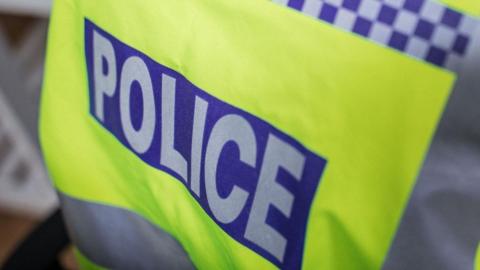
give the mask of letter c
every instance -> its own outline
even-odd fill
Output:
[[[238,146],[240,155],[240,161],[255,168],[257,149],[256,138],[253,130],[248,121],[239,115],[230,114],[224,116],[217,121],[214,126],[207,144],[205,162],[205,182],[207,199],[209,206],[215,217],[219,222],[226,224],[233,222],[239,215],[245,206],[249,193],[243,189],[235,185],[229,195],[225,198],[220,197],[217,188],[217,167],[219,158],[222,151],[227,142],[232,141]],[[225,181],[229,179],[221,179]]]

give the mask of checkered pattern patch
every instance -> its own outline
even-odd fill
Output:
[[[273,0],[274,2],[285,5],[350,32],[355,33],[375,42],[397,50],[440,67],[455,70],[459,62],[466,52],[475,29],[480,23],[477,19],[461,13],[433,0]]]

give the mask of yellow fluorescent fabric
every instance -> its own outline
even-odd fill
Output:
[[[184,247],[197,267],[203,269],[271,269],[275,266],[229,236],[215,224],[177,179],[146,164],[123,146],[90,115],[84,48],[84,17],[89,19],[123,42],[182,74],[193,83],[210,94],[264,120],[288,134],[328,161],[312,206],[307,230],[303,263],[303,269],[379,269],[386,254],[431,138],[454,80],[453,74],[336,29],[331,26],[269,2],[253,0],[169,1],[165,0],[125,1],[66,0],[55,3],[51,25],[41,115],[41,141],[48,167],[58,189],[73,197],[122,207],[136,212],[173,235]]]
[[[477,249],[476,255],[475,262],[474,270],[480,270],[480,244]]]
[[[101,270],[106,269],[92,263],[88,258],[87,258],[77,249],[74,250],[75,257],[76,255],[78,265],[80,269],[84,269]]]
[[[480,16],[480,1],[476,0],[441,0],[450,6],[468,14],[475,16]]]

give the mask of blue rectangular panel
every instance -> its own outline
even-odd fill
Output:
[[[91,115],[126,147],[134,153],[144,162],[171,175],[184,184],[192,196],[219,227],[238,242],[249,248],[279,267],[286,269],[301,269],[305,236],[310,208],[322,174],[326,165],[326,160],[306,148],[296,139],[291,137],[265,121],[241,109],[221,101],[193,84],[181,74],[158,63],[141,52],[123,43],[85,19],[85,47],[88,76]],[[188,174],[184,177],[176,170],[161,164],[162,134],[162,127],[165,117],[162,113],[162,92],[165,78],[170,78],[170,82],[174,81],[174,98],[173,102],[166,105],[173,107],[174,123],[173,148],[186,163]],[[196,100],[202,100],[207,106],[203,132],[203,138],[200,148],[200,188],[199,192],[192,191],[191,184],[192,142]],[[153,131],[146,133],[145,140],[140,142],[147,146],[145,151],[137,151],[126,133],[125,122],[137,131],[143,128],[146,121],[153,121]],[[206,186],[206,168],[212,169],[212,163],[206,164],[208,148],[214,153],[218,143],[223,138],[224,143],[220,147],[220,154],[214,160],[214,184],[215,190]],[[149,92],[145,92],[138,81],[125,79],[133,76],[145,78],[152,86]],[[125,63],[133,58],[146,68],[128,72]],[[247,195],[245,200],[232,200],[233,189]],[[227,130],[221,128],[220,122],[232,121],[238,124]],[[231,216],[236,205],[240,210],[230,219],[221,216],[220,212]],[[120,85],[125,85],[125,81],[129,82],[124,90],[130,93],[122,98]],[[249,145],[242,145],[238,142],[246,138],[255,138]],[[272,245],[265,238],[276,239],[285,245]],[[212,208],[214,198],[213,194],[218,195],[216,209]],[[218,206],[218,199],[232,202]],[[111,89],[107,91],[96,89],[96,85]],[[144,98],[144,93],[150,93],[153,100]],[[151,104],[155,105],[144,111],[145,103]],[[257,238],[251,236],[257,234],[264,235],[265,239]],[[243,162],[250,156],[255,158],[250,162]],[[260,178],[264,179],[263,189],[259,183]],[[102,40],[101,44],[95,44],[95,38]],[[122,104],[129,104],[128,108],[121,108]],[[212,136],[213,129],[217,129],[216,135]],[[103,112],[98,112],[96,108],[103,108]],[[246,230],[250,222],[249,234]],[[101,53],[94,51],[102,49]]]

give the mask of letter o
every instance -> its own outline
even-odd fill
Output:
[[[122,68],[120,86],[120,112],[121,122],[124,134],[128,142],[135,151],[140,154],[145,153],[149,148],[152,142],[155,128],[156,116],[153,90],[152,83],[149,71],[145,63],[140,57],[132,56],[126,60]],[[130,104],[130,95],[133,81],[138,81],[142,93],[143,105],[143,116],[140,128],[137,131],[133,126],[131,119]]]

